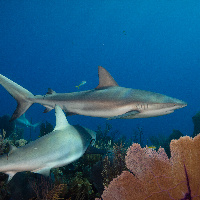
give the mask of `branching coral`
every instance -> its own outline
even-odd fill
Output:
[[[200,199],[200,172],[199,168],[200,164],[200,134],[193,139],[187,136],[182,137],[178,140],[172,140],[170,144],[171,153],[171,157],[169,160],[163,148],[159,148],[157,152],[155,150],[147,148],[141,148],[139,144],[133,144],[127,151],[126,162],[127,168],[132,172],[123,171],[121,175],[112,181],[109,186],[105,190],[102,196],[104,200],[113,200],[111,199],[120,200],[140,200],[144,199],[153,200],[171,200],[169,199],[178,200],[191,200]]]
[[[63,192],[63,190],[67,190],[67,184],[61,184],[55,185],[52,183],[47,179],[41,176],[41,180],[35,181],[30,181],[30,184],[34,191],[36,195],[37,196],[32,199],[43,200],[47,200],[45,199],[52,200],[65,199],[61,197]]]
[[[5,138],[6,132],[3,128],[3,134],[1,135],[0,133],[0,155],[4,153],[5,145],[6,147]]]
[[[122,143],[119,145],[115,144],[113,147],[113,155],[107,156],[106,155],[103,161],[103,169],[101,175],[102,173],[103,181],[103,185],[106,186],[111,182],[113,178],[115,178],[123,172],[121,171],[128,169],[126,168],[125,159],[126,149],[123,145]]]

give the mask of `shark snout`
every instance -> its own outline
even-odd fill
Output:
[[[179,100],[177,101],[179,102],[175,102],[174,107],[175,105],[176,109],[182,108],[187,106],[187,103],[183,101]]]
[[[182,108],[187,106],[187,103],[185,103],[181,105],[181,109]]]

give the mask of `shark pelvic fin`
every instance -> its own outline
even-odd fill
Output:
[[[17,172],[10,171],[8,172],[4,172],[9,176],[7,182],[7,183],[10,182],[10,181],[16,173]]]
[[[40,168],[42,169],[38,169],[30,172],[38,173],[43,175],[47,177],[48,176],[50,175],[50,169],[52,168]]]
[[[54,131],[56,130],[60,130],[67,127],[68,125],[69,127],[69,124],[64,113],[60,107],[61,106],[56,105],[55,108],[56,121],[56,125],[54,129]]]
[[[52,110],[53,108],[48,106],[44,106],[47,108],[42,112],[45,113],[46,113]]]
[[[118,86],[117,82],[114,79],[106,69],[100,66],[98,68],[99,81],[99,85],[94,89],[101,89],[105,88],[110,87]]]
[[[139,111],[135,110],[131,111],[130,111],[121,115],[116,116],[108,118],[108,120],[113,119],[120,119],[121,117],[121,119],[125,118],[123,119],[129,118],[129,117],[139,113]]]

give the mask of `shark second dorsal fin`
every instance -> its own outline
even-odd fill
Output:
[[[94,89],[103,89],[101,88],[111,87],[118,86],[117,82],[114,79],[106,69],[101,66],[99,66],[98,69],[99,81],[99,85]]]
[[[69,124],[64,113],[60,107],[61,106],[56,105],[55,108],[56,121],[56,125],[54,129],[54,131],[56,130],[60,130],[67,127],[68,125],[69,127]]]
[[[56,92],[50,88],[48,88],[48,93],[47,91],[46,95],[51,94],[55,94]]]

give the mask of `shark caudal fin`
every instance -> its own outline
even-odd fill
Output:
[[[0,74],[0,83],[11,95],[16,100],[18,104],[17,107],[10,120],[11,121],[16,119],[26,112],[26,111],[33,103],[30,99],[30,98],[34,98],[34,95],[30,92],[24,88],[12,81],[4,76]]]

